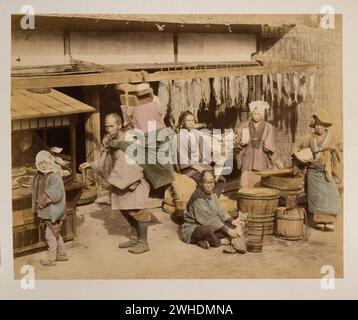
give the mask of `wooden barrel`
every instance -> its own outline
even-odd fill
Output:
[[[285,207],[278,207],[276,213],[276,236],[288,240],[299,240],[303,239],[304,235],[304,222],[305,210],[304,208],[296,207],[287,208]]]
[[[244,213],[248,213],[248,221],[247,226],[249,235],[253,235],[260,236],[263,228],[264,235],[272,235],[274,232],[275,212],[277,208],[278,204],[279,195],[280,195],[279,191],[275,189],[265,188],[243,188],[238,191],[239,199],[239,205],[240,211]]]

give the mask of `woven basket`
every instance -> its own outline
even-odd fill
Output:
[[[191,196],[195,190],[197,185],[195,181],[189,177],[183,174],[174,173],[175,179],[173,183],[175,189],[178,203],[180,203],[180,207],[176,208],[176,203],[175,205],[173,190],[172,186],[168,187],[165,192],[163,204],[163,210],[169,214],[173,213],[177,209],[184,210]]]
[[[262,177],[261,184],[266,187],[274,188],[280,190],[287,191],[296,190],[300,190],[303,188],[304,184],[304,177],[292,177],[285,175],[276,175],[274,176]]]

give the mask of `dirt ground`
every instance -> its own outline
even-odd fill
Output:
[[[334,266],[336,278],[343,278],[343,218],[341,214],[338,220],[335,233],[322,232],[311,229],[311,235],[309,241],[285,241],[272,236],[265,236],[263,253],[252,253],[228,255],[222,253],[222,248],[212,248],[205,250],[193,245],[189,245],[181,241],[178,236],[179,226],[172,220],[170,215],[160,209],[160,203],[159,199],[153,199],[151,204],[153,220],[149,228],[149,239],[151,251],[138,255],[131,254],[125,249],[118,249],[118,243],[126,239],[129,234],[129,228],[120,213],[111,211],[109,207],[105,205],[94,204],[78,207],[77,211],[78,227],[77,239],[66,244],[70,258],[69,262],[58,262],[56,266],[48,267],[40,265],[39,260],[46,257],[45,251],[21,257],[14,259],[14,266],[15,278],[21,278],[20,269],[25,264],[32,265],[35,269],[37,279],[231,279],[273,279],[322,278],[321,267],[325,265]]]

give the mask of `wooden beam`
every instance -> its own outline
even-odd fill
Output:
[[[64,56],[68,59],[70,59],[71,55],[70,48],[70,32],[69,30],[65,30],[63,33],[64,41]]]
[[[54,87],[82,86],[101,85],[130,82],[136,83],[141,82],[148,82],[164,80],[170,80],[190,78],[207,78],[222,77],[234,75],[256,75],[280,73],[290,73],[304,71],[315,71],[321,66],[317,63],[293,62],[289,63],[275,64],[263,66],[254,66],[234,68],[229,67],[213,69],[187,70],[163,71],[158,71],[153,73],[149,73],[144,71],[135,72],[127,71],[97,74],[58,76],[45,76],[21,78],[17,77],[12,77],[12,89],[25,88]]]
[[[174,63],[178,63],[178,35],[177,33],[173,33],[173,40],[174,56]]]
[[[75,181],[76,181],[76,177],[77,163],[76,161],[77,157],[77,153],[76,148],[77,150],[76,139],[76,132],[77,118],[76,116],[72,116],[71,118],[70,129],[70,134],[71,154],[71,160],[72,180]]]
[[[21,78],[19,77],[12,77],[12,88],[23,88],[21,89],[44,87],[60,87],[83,86],[88,86],[95,85],[120,83],[127,82],[135,82],[139,83],[144,81],[144,75],[140,72],[123,71],[123,72],[108,73],[71,75],[51,76],[41,76]]]
[[[85,129],[86,151],[86,157],[87,161],[92,161],[100,158],[101,137],[100,126],[100,86],[95,86],[91,87],[84,87],[84,99],[86,103],[90,105],[96,109],[96,111],[90,114],[85,114]]]

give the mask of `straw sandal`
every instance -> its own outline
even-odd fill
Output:
[[[209,249],[210,247],[209,242],[205,240],[199,240],[196,244],[200,247],[204,249]]]

